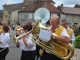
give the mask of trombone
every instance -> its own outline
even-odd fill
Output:
[[[14,43],[18,42],[18,40],[22,37],[31,33],[32,31],[32,30],[28,32],[21,35],[17,37],[13,36],[12,38],[14,42]]]

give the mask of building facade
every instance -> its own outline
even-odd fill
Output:
[[[67,7],[66,7],[62,5],[60,6],[58,6],[58,8],[61,12],[60,17],[60,21],[63,19],[67,19],[67,20],[71,26],[72,25],[76,24],[80,25],[80,15],[79,11],[80,13],[80,8]]]
[[[34,25],[35,21],[34,14],[36,11],[38,9],[43,7],[48,9],[50,12],[50,16],[52,16],[54,14],[60,14],[60,11],[54,6],[54,2],[51,0],[47,0],[46,2],[43,0],[36,0],[34,3],[29,6],[26,7],[20,10],[18,14],[19,14],[19,23],[23,24],[22,25],[27,21],[31,21]]]

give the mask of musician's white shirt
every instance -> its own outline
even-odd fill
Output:
[[[22,39],[19,40],[20,44],[20,49],[26,51],[31,51],[36,50],[36,44],[32,42],[32,34],[29,34],[26,38],[28,46],[28,47],[25,45]]]
[[[8,33],[2,33],[0,36],[0,40],[2,43],[1,45],[0,43],[0,48],[5,48],[9,47],[9,44],[8,44],[10,40],[10,34]]]

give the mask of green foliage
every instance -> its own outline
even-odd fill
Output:
[[[78,47],[78,44],[80,40],[80,35],[78,36],[76,36],[76,41],[75,39],[74,46],[77,47]]]

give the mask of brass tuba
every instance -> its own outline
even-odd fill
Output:
[[[34,27],[32,31],[33,36],[32,41],[36,44],[43,48],[43,50],[41,51],[43,54],[44,49],[48,51],[52,54],[64,60],[67,60],[72,57],[73,53],[74,53],[74,49],[71,43],[68,44],[57,41],[50,40],[49,42],[46,42],[39,39],[39,36],[40,28],[47,29],[49,28],[43,26],[40,22],[40,20]],[[52,34],[54,34],[53,32]],[[54,48],[55,46],[55,50]]]
[[[53,40],[50,40],[49,42],[46,42],[39,39],[39,33],[40,33],[40,30],[42,27],[43,29],[50,29],[48,27],[45,27],[41,23],[45,23],[46,22],[45,19],[49,20],[50,17],[50,14],[49,11],[47,9],[42,9],[40,8],[36,10],[35,14],[34,14],[34,18],[35,18],[36,22],[38,18],[40,20],[41,19],[41,21],[39,21],[34,26],[33,30],[32,30],[33,37],[32,40],[35,44],[39,45],[40,47],[44,48],[40,51],[40,55],[43,55],[44,50],[46,50],[49,51],[52,54],[64,60],[67,60],[70,59],[74,53],[74,48],[70,42],[69,44],[63,43],[58,41],[53,41]],[[54,34],[53,32],[52,34]],[[41,15],[43,15],[41,16]],[[41,22],[41,21],[43,21]],[[43,16],[43,17],[42,17]]]

